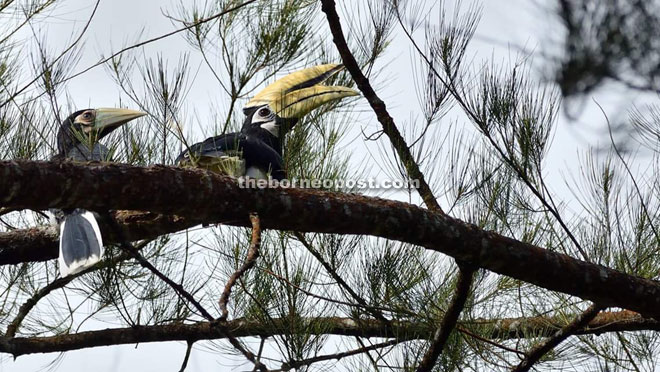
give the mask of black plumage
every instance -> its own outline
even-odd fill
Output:
[[[100,109],[89,109],[77,111],[62,121],[57,136],[58,153],[51,159],[55,161],[75,161],[79,162],[96,161],[110,161],[110,151],[98,141],[123,124],[145,114],[138,111],[124,109],[102,108]],[[99,261],[103,254],[103,243],[99,227],[94,214],[83,209],[67,209],[62,211],[56,210],[52,211],[57,222],[60,226],[59,257],[60,273],[62,277],[81,271]]]
[[[175,163],[182,166],[196,166],[237,177],[246,176],[254,178],[265,178],[270,177],[280,180],[286,177],[282,156],[283,152],[282,140],[300,118],[312,110],[324,104],[358,94],[350,88],[333,86],[325,86],[320,84],[342,69],[341,65],[330,64],[312,67],[290,74],[274,82],[261,91],[244,107],[243,111],[246,117],[240,132],[211,137],[200,143],[192,145],[178,156]]]
[[[279,138],[266,129],[261,127],[262,121],[252,118],[258,114],[256,109],[245,112],[248,116],[240,132],[224,134],[208,138],[204,141],[193,145],[177,157],[176,163],[182,165],[195,165],[221,173],[237,177],[246,175],[256,178],[265,178],[267,174],[276,179],[280,180],[286,177],[281,152],[281,144]],[[267,117],[272,116],[268,108],[268,113],[261,111]]]

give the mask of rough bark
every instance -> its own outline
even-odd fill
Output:
[[[484,319],[471,322],[461,322],[465,326],[470,326],[480,325],[488,328],[488,337],[492,339],[508,339],[538,337],[550,337],[567,325],[567,320],[571,319],[571,316],[559,317],[539,316],[535,317],[513,318],[505,318],[497,320],[490,320]],[[646,318],[635,312],[625,310],[612,312],[601,312],[590,321],[586,327],[576,330],[575,335],[593,334],[598,335],[609,332],[638,331],[649,330],[656,331],[660,330],[660,321]]]
[[[0,162],[0,206],[36,209],[81,207],[90,210],[120,209],[148,211],[191,218],[200,221],[221,221],[228,224],[247,224],[249,213],[256,212],[261,217],[263,228],[307,232],[368,235],[405,242],[447,254],[459,260],[551,290],[573,295],[605,306],[630,309],[649,317],[660,316],[660,282],[625,274],[603,266],[589,263],[491,232],[486,231],[465,222],[406,203],[356,195],[297,189],[273,188],[259,189],[241,188],[235,180],[200,170],[157,166],[144,168],[118,164],[77,164],[22,161]]]
[[[238,319],[221,323],[215,326],[208,322],[189,324],[175,324],[108,329],[45,337],[22,337],[10,338],[0,337],[0,353],[9,353],[15,356],[27,354],[57,352],[102,346],[167,341],[185,341],[190,342],[212,339],[223,339],[229,329],[234,337],[249,337],[272,336],[286,333],[289,319],[274,319],[267,323],[257,320]],[[390,326],[379,320],[356,320],[348,318],[329,317],[309,319],[319,326],[311,328],[311,333],[366,337],[395,337],[399,340],[414,339],[430,339],[436,330],[423,323],[403,322],[392,321]],[[566,324],[559,319],[552,317],[531,317],[480,321],[479,325],[488,329],[487,337],[494,339],[506,339],[551,336]],[[576,331],[575,335],[596,334],[619,331],[660,330],[660,322],[650,319],[644,319],[639,314],[628,311],[600,313],[585,327]],[[462,327],[474,327],[475,323],[459,322]]]

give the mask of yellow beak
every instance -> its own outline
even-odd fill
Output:
[[[307,68],[290,74],[276,81],[265,88],[246,104],[245,108],[257,107],[266,104],[281,118],[293,119],[300,118],[323,104],[342,99],[346,97],[359,95],[355,90],[341,86],[326,86],[321,84],[330,77],[343,69],[343,65],[333,64],[327,64]]]

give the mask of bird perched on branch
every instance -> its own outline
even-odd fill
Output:
[[[91,161],[108,161],[110,156],[110,150],[98,141],[120,126],[132,120],[145,115],[143,112],[125,109],[106,108],[80,110],[72,114],[62,122],[57,135],[57,142],[58,152],[51,160],[84,162]],[[98,224],[93,213],[82,209],[70,209],[72,210],[54,211],[56,220],[60,225],[59,260],[60,276],[64,277],[81,271],[99,261],[103,254],[103,247],[102,238]]]
[[[176,163],[182,166],[197,166],[235,177],[246,176],[254,178],[265,179],[269,175],[275,179],[281,180],[286,177],[282,156],[282,142],[284,137],[303,116],[324,104],[342,99],[346,97],[358,95],[356,91],[347,87],[321,85],[324,81],[341,70],[344,66],[335,64],[327,64],[308,68],[292,73],[267,86],[245,105],[243,111],[246,117],[240,132],[224,134],[209,138],[202,142],[194,144],[178,156]]]

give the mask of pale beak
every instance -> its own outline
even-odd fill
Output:
[[[117,108],[99,108],[94,111],[96,111],[95,122],[92,128],[100,132],[104,129],[116,128],[134,119],[147,115],[146,113],[134,110]]]
[[[266,104],[281,118],[289,119],[300,118],[308,113],[324,104],[351,96],[359,95],[356,91],[350,88],[341,86],[326,86],[321,84],[330,77],[343,69],[343,65],[333,64],[327,64],[312,67],[295,72],[279,79],[262,90],[251,101],[246,104],[245,109],[248,109]]]

